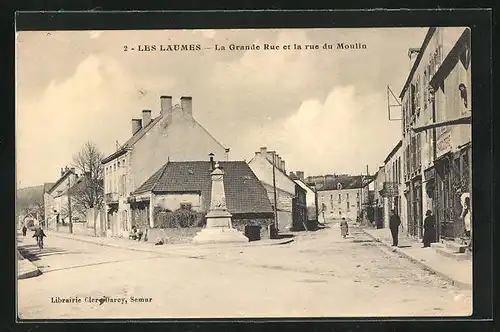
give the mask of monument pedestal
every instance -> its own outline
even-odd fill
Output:
[[[232,228],[231,215],[227,209],[226,202],[223,179],[224,172],[217,163],[211,175],[212,183],[210,209],[206,216],[206,227],[199,232],[197,234],[193,239],[192,242],[197,244],[206,243],[242,243],[249,242],[248,238],[236,229]]]
[[[207,215],[207,223],[206,227],[196,234],[192,241],[197,244],[220,243],[244,243],[249,242],[249,239],[242,233],[231,226],[231,214],[226,211],[210,211]]]

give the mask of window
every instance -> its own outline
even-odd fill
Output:
[[[349,200],[349,193],[346,194],[346,199]]]
[[[350,205],[348,200],[346,203],[346,210],[349,211],[350,211]]]
[[[360,195],[359,191],[358,193],[357,191],[357,197],[359,200]]]
[[[192,204],[190,203],[181,203],[180,206],[181,209],[186,210],[191,210],[192,208]]]
[[[121,174],[120,181],[121,179],[120,184],[120,193],[123,195],[127,194],[126,193],[126,176],[123,174],[122,176]]]
[[[341,203],[341,194],[338,194],[338,202]]]
[[[333,193],[330,198],[332,201],[333,199]]]

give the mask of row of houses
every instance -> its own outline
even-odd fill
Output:
[[[382,163],[375,177],[375,200],[383,212],[381,226],[388,226],[388,211],[394,208],[401,217],[404,231],[411,237],[423,237],[423,221],[427,210],[431,210],[435,216],[438,234],[436,240],[463,237],[465,228],[464,209],[471,213],[472,167],[471,138],[471,51],[470,30],[466,28],[446,27],[429,29],[420,48],[410,49],[409,55],[412,66],[408,77],[399,97],[402,105],[402,117],[401,138]]]
[[[97,223],[99,236],[128,237],[133,227],[158,227],[156,212],[160,210],[171,212],[182,209],[204,213],[208,212],[211,196],[211,174],[217,162],[224,171],[224,185],[228,209],[236,223],[257,222],[263,225],[278,221],[276,225],[281,232],[303,228],[308,219],[317,221],[316,192],[304,182],[303,172],[297,172],[301,177],[291,172],[287,174],[284,160],[274,151],[269,151],[262,146],[250,161],[229,160],[229,149],[216,140],[193,116],[192,97],[182,97],[179,104],[173,105],[171,96],[160,96],[160,113],[153,119],[151,110],[142,110],[142,119],[131,119],[131,137],[114,152],[102,160],[103,173],[104,209],[103,220]],[[67,205],[68,191],[80,178],[73,169],[63,169],[59,180],[46,192],[46,214],[50,228],[67,221],[61,212]]]

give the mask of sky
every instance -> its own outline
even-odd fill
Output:
[[[285,160],[287,171],[303,170],[306,176],[337,173],[359,174],[368,168],[372,174],[400,139],[401,121],[388,121],[387,84],[398,96],[410,71],[409,48],[421,46],[428,28],[411,28],[373,29],[202,30],[84,31],[18,32],[16,38],[16,177],[18,188],[55,182],[60,174],[60,168],[72,164],[72,156],[78,152],[86,141],[92,141],[107,156],[116,150],[116,142],[123,143],[131,136],[131,118],[141,118],[141,109],[151,109],[153,118],[160,114],[160,95],[172,95],[177,105],[181,96],[191,96],[193,100],[193,115],[217,140],[230,149],[230,160],[250,160],[262,145],[274,150]],[[169,44],[201,44],[201,51],[155,52],[130,51],[131,46]],[[291,45],[291,50],[228,50],[229,45]],[[366,49],[336,50],[337,42],[366,44]],[[319,45],[319,49],[293,50],[293,45]],[[214,44],[227,46],[225,51],[215,51]],[[325,43],[335,46],[330,50],[321,49]],[[398,110],[394,109],[393,117],[399,117]]]

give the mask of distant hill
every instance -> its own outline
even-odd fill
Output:
[[[16,213],[18,216],[24,214],[28,208],[37,207],[39,212],[43,214],[44,198],[44,184],[39,186],[35,186],[17,189],[16,194]]]
[[[43,199],[44,189],[44,185],[39,185],[41,186],[34,186],[17,189],[16,195],[16,199],[19,201],[35,201],[38,199]]]

